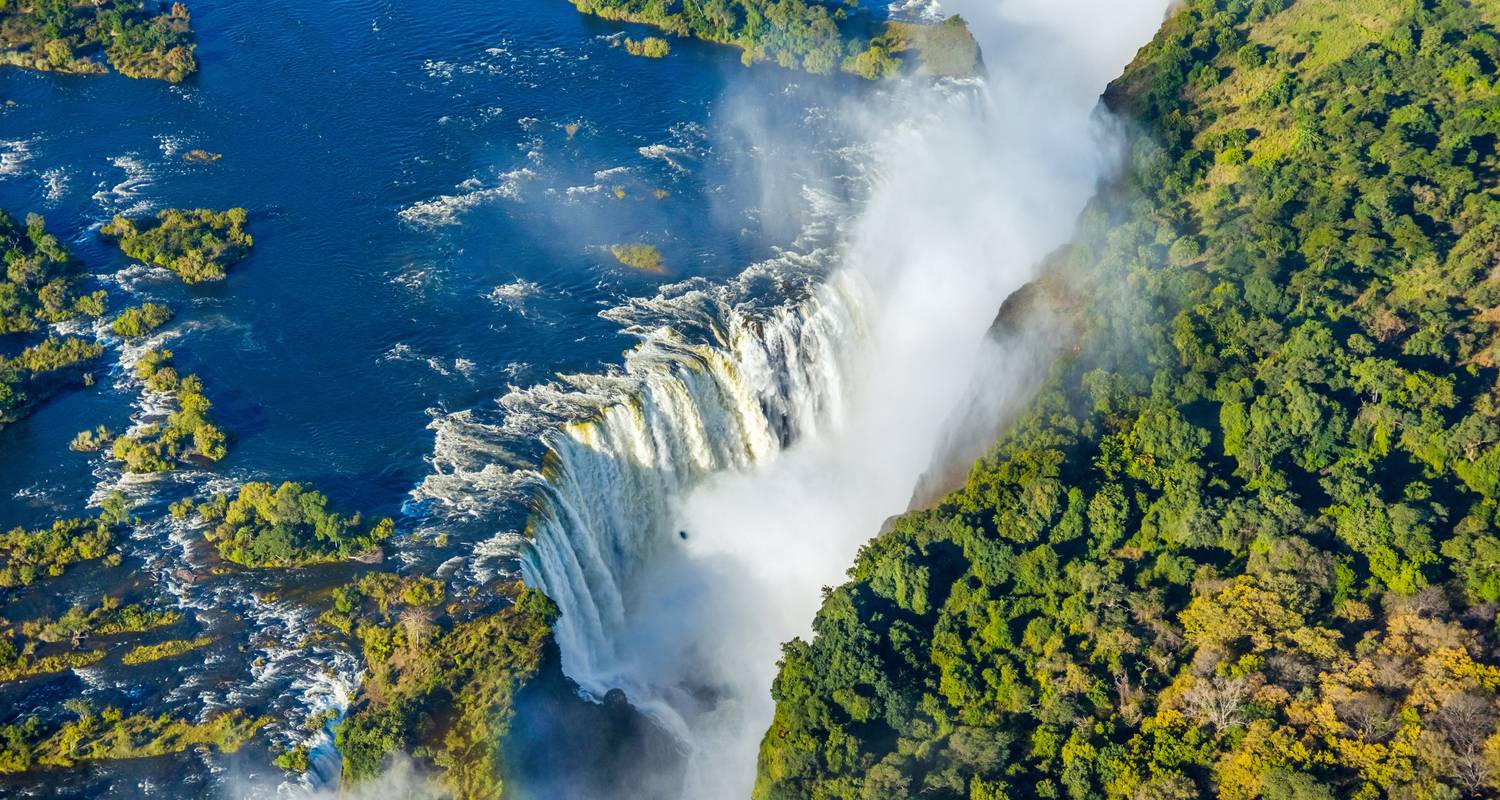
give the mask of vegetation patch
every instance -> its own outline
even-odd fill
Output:
[[[311,768],[311,761],[309,757],[309,751],[307,745],[298,745],[278,755],[274,760],[275,765],[284,770],[301,773],[306,772]]]
[[[375,551],[394,531],[393,521],[384,517],[365,529],[359,512],[347,518],[328,510],[328,498],[315,490],[289,481],[275,488],[270,483],[252,482],[242,485],[237,494],[221,493],[196,506],[181,505],[174,508],[174,513],[184,516],[194,513],[211,528],[205,534],[225,560],[251,568],[299,566],[348,560]]]
[[[380,775],[387,756],[397,752],[413,753],[438,769],[440,784],[458,800],[474,800],[504,796],[499,746],[513,717],[515,695],[539,671],[557,609],[538,591],[519,587],[510,605],[499,611],[439,628],[428,613],[403,613],[395,624],[365,623],[358,628],[367,670],[361,692],[348,717],[337,727],[336,742],[343,757],[343,778],[351,783]]]
[[[0,726],[0,773],[17,773],[40,769],[73,767],[86,762],[143,758],[183,752],[194,747],[207,746],[224,753],[234,753],[271,721],[267,717],[253,718],[238,710],[221,713],[199,722],[169,716],[148,714],[124,715],[119,708],[107,707],[97,712],[85,701],[73,699],[64,704],[77,718],[49,732],[37,716],[16,724]]]
[[[919,73],[942,77],[970,77],[980,71],[980,53],[978,45],[961,16],[954,15],[938,24],[888,22],[883,35],[876,40],[889,54],[916,52]]]
[[[1075,335],[1038,395],[953,494],[900,518],[860,552],[847,583],[829,591],[808,639],[788,643],[772,691],[777,711],[762,744],[755,798],[1258,798],[1491,797],[1500,791],[1500,536],[1500,312],[1500,195],[1496,192],[1500,50],[1495,3],[1368,4],[1347,0],[1196,0],[1181,5],[1105,98],[1133,132],[1128,170],[1088,206],[1074,242],[1047,266],[1081,301]]]
[[[619,263],[630,268],[651,273],[664,273],[662,256],[659,250],[654,246],[646,244],[617,244],[610,247],[610,252]]]
[[[151,303],[127,308],[111,322],[111,330],[123,339],[137,339],[153,332],[172,319],[173,315],[170,309],[162,305]]]
[[[0,640],[0,684],[90,666],[104,659],[105,652],[99,649],[43,655],[36,654],[37,644],[34,640],[4,636]]]
[[[220,212],[207,209],[182,210],[170,209],[161,211],[154,220],[133,220],[119,214],[100,230],[102,234],[118,239],[119,247],[130,258],[171,270],[187,284],[223,280],[228,266],[244,258],[253,244],[253,238],[244,228],[248,213],[242,207]]]
[[[639,41],[626,37],[623,43],[626,50],[630,55],[652,58],[663,58],[670,54],[670,45],[666,40],[658,37],[648,36]]]
[[[87,638],[144,632],[176,624],[183,619],[182,613],[174,610],[154,609],[139,603],[121,605],[118,598],[105,596],[96,607],[74,606],[56,620],[40,619],[24,623],[21,628],[23,634],[39,641],[51,643],[68,641],[77,642]]]
[[[442,604],[446,595],[445,586],[441,581],[423,576],[404,576],[383,572],[372,572],[361,576],[352,583],[331,590],[331,606],[319,618],[319,624],[346,636],[353,635],[359,622],[372,606],[377,618],[389,620],[392,610],[399,607],[417,615],[431,615],[423,609],[434,609]]]
[[[964,22],[956,16],[938,26],[888,22],[877,18],[854,2],[838,4],[813,0],[684,0],[680,3],[664,3],[657,0],[571,0],[580,12],[611,20],[647,24],[671,34],[739,48],[744,65],[771,60],[782,67],[826,75],[840,70],[869,79],[880,79],[916,70],[933,75],[968,76],[980,71],[978,49]]]
[[[104,510],[97,519],[84,518],[59,520],[46,529],[30,530],[18,527],[0,535],[0,589],[29,585],[39,578],[60,576],[71,564],[105,557],[113,540],[115,529],[126,521],[128,514],[123,497],[116,493],[105,501]]]
[[[0,256],[5,272],[0,277],[0,341],[41,331],[45,326],[80,317],[100,317],[104,312],[104,293],[81,294],[77,290],[77,270],[73,258],[54,235],[47,231],[43,217],[31,213],[22,226],[0,210]],[[74,337],[50,337],[32,344],[13,356],[0,355],[0,427],[20,419],[36,404],[67,383],[81,365],[96,358],[104,352],[101,344]]]
[[[163,10],[148,10],[143,0],[8,0],[0,6],[0,64],[37,70],[81,74],[102,74],[107,72],[105,61],[118,72],[131,78],[152,78],[177,83],[197,71],[189,12],[180,1]]]
[[[135,646],[122,657],[122,662],[127,665],[138,665],[176,657],[207,646],[215,640],[206,636],[193,639],[174,639],[147,645]]]
[[[135,373],[150,392],[171,396],[174,407],[163,422],[149,424],[135,431],[114,437],[111,449],[112,456],[122,462],[126,471],[133,473],[156,473],[174,470],[185,460],[194,457],[216,462],[227,454],[226,435],[213,422],[209,415],[212,405],[204,395],[201,380],[195,375],[180,377],[172,363],[173,353],[165,350],[153,350],[143,355],[135,366]],[[75,443],[88,444],[75,439]]]

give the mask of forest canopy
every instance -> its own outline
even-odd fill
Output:
[[[829,591],[809,639],[788,643],[773,690],[777,713],[762,742],[756,798],[1197,798],[1490,798],[1500,791],[1500,539],[1495,535],[1500,504],[1500,339],[1500,199],[1495,190],[1500,114],[1500,5],[1436,0],[1375,5],[1347,0],[1198,0],[1183,4],[1105,97],[1131,130],[1129,169],[1085,210],[1075,242],[1049,263],[1044,279],[1081,306],[1046,386],[952,495],[898,520],[861,551],[847,583]]]

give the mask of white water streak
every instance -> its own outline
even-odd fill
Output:
[[[843,265],[821,288],[757,332],[769,343],[792,331],[798,346],[769,352],[733,340],[707,352],[690,349],[635,380],[630,398],[545,438],[550,454],[522,573],[557,602],[562,612],[556,631],[566,673],[595,695],[616,687],[672,729],[691,750],[684,798],[744,797],[753,779],[756,744],[770,720],[769,685],[781,641],[807,633],[824,585],[838,582],[857,549],[889,514],[901,513],[942,438],[945,421],[970,404],[1000,412],[1029,396],[1037,379],[1036,359],[1026,352],[995,353],[982,346],[983,335],[1004,297],[1026,281],[1041,258],[1067,237],[1074,218],[1109,162],[1091,117],[1098,93],[1161,18],[1158,0],[1053,2],[1020,0],[1000,7],[963,8],[978,31],[1000,32],[989,41],[991,80],[957,85],[946,102],[918,89],[868,97],[837,110],[867,135],[873,153],[862,171],[871,189],[836,256]],[[1000,380],[974,380],[980,372],[994,372]]]

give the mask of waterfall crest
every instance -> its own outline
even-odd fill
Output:
[[[518,558],[523,579],[546,592],[562,610],[555,629],[565,673],[596,697],[614,689],[669,728],[691,753],[682,797],[744,797],[754,780],[756,745],[772,718],[770,688],[781,643],[808,632],[823,586],[838,582],[861,544],[907,505],[954,418],[1002,419],[1035,390],[1055,334],[989,343],[984,336],[1003,300],[1032,277],[1035,264],[1066,239],[1078,212],[1115,155],[1093,115],[1101,72],[1124,48],[1092,61],[1071,16],[1095,11],[1094,3],[1062,15],[1040,0],[1008,7],[1018,18],[988,20],[1007,33],[986,80],[915,82],[857,96],[817,114],[834,121],[852,143],[833,152],[849,202],[804,226],[821,248],[755,265],[724,285],[693,279],[604,313],[641,341],[620,367],[594,375],[571,375],[502,397],[499,417],[470,411],[436,417],[435,472],[417,494],[476,514],[489,497],[531,503],[527,529],[496,546]]]
[[[720,307],[712,343],[691,345],[675,333],[662,332],[646,362],[634,357],[629,365],[639,373],[637,391],[586,421],[568,424],[545,436],[549,451],[530,525],[530,544],[521,561],[526,582],[543,589],[562,611],[555,629],[567,674],[586,689],[599,695],[623,682],[612,663],[618,654],[612,633],[625,628],[631,599],[628,589],[641,568],[691,532],[676,530],[676,503],[709,474],[764,464],[789,444],[839,422],[849,353],[863,338],[866,288],[855,273],[838,270],[800,302],[784,305],[763,316],[742,308]]]

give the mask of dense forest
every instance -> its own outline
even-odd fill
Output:
[[[175,2],[167,9],[151,9],[141,0],[0,0],[0,63],[30,69],[81,74],[107,73],[105,61],[118,72],[131,78],[152,78],[177,83],[197,71],[189,13],[183,3]]]
[[[1339,0],[1197,0],[1183,4],[1105,96],[1130,129],[1129,166],[1085,211],[1075,242],[1052,258],[1038,286],[1045,305],[1072,310],[1073,328],[1044,388],[956,490],[929,508],[906,513],[861,551],[846,584],[828,590],[811,639],[789,642],[773,691],[778,711],[762,742],[756,798],[1259,798],[1278,799],[1493,797],[1500,789],[1500,658],[1496,654],[1500,582],[1500,404],[1496,400],[1500,312],[1500,200],[1495,191],[1500,109],[1500,3],[1449,0],[1373,3]]]

